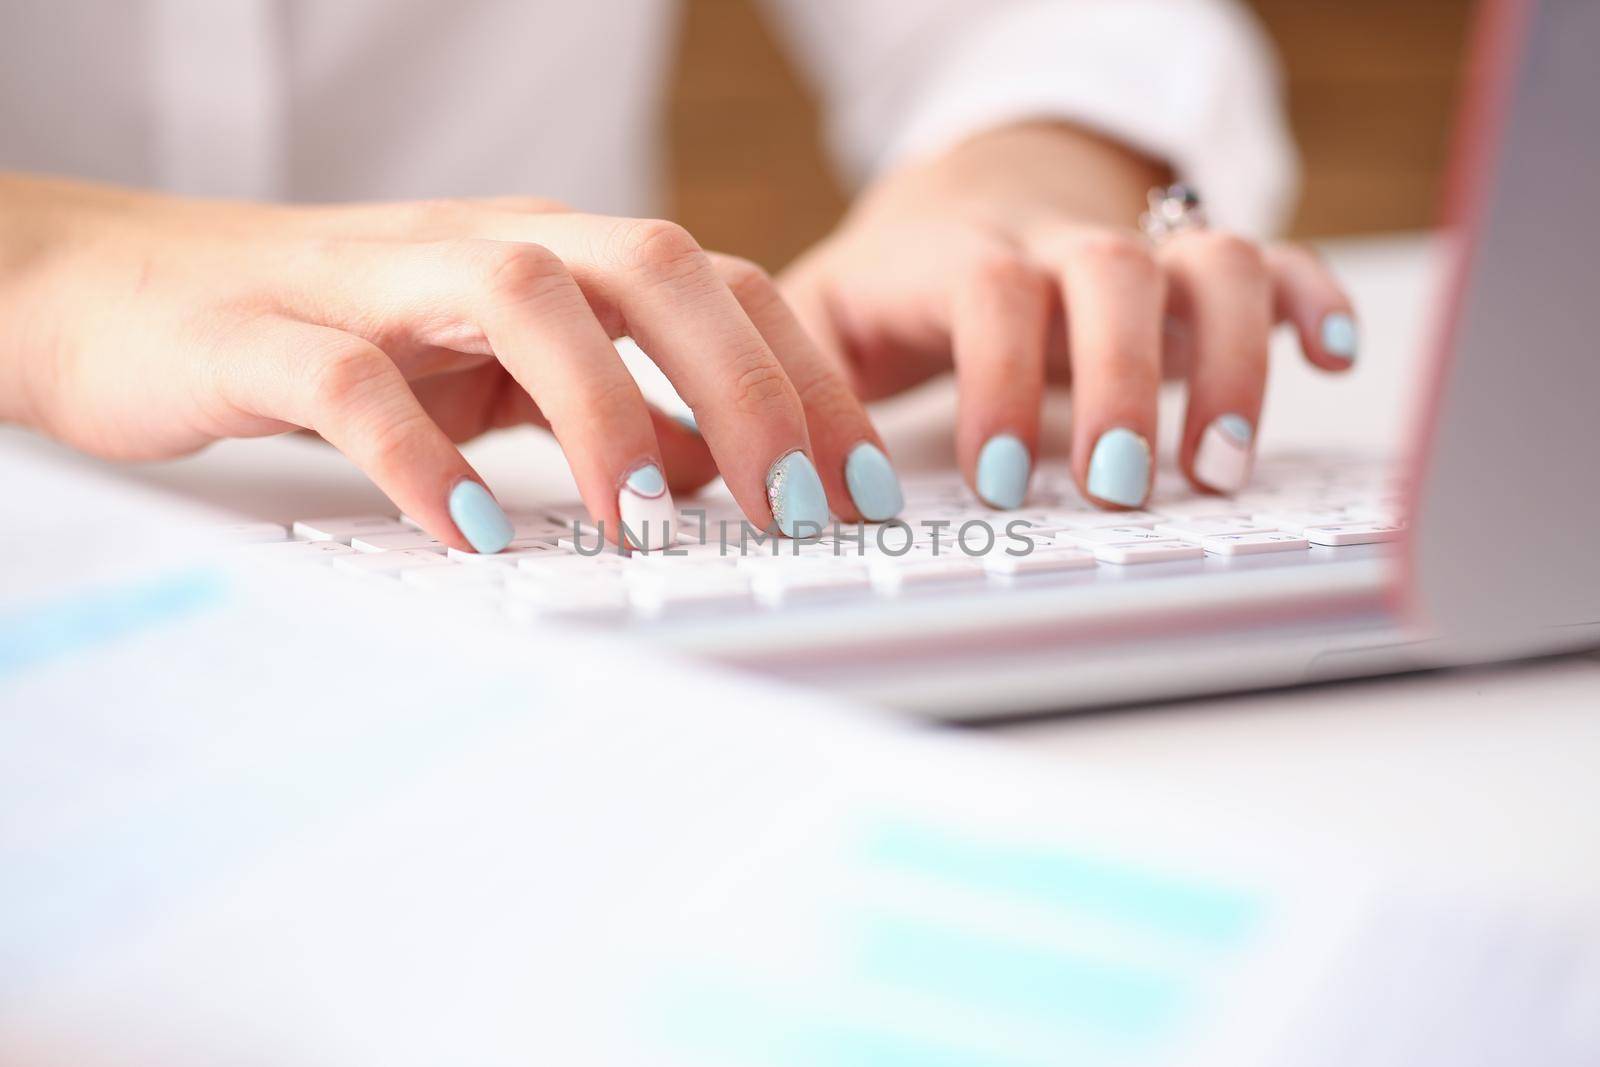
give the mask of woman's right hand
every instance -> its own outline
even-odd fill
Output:
[[[178,199],[58,181],[0,177],[0,417],[26,423],[97,456],[146,459],[183,455],[217,439],[312,429],[345,453],[404,511],[446,544],[490,553],[506,546],[512,529],[454,443],[492,428],[526,422],[546,423],[559,439],[591,517],[615,540],[620,520],[634,530],[673,516],[669,487],[688,489],[720,473],[751,522],[788,533],[839,517],[881,519],[898,486],[868,486],[860,508],[850,492],[859,470],[893,483],[881,442],[849,385],[808,340],[767,276],[746,261],[703,251],[685,230],[669,222],[584,215],[539,200],[508,199],[301,208]],[[648,407],[611,342],[629,333],[661,368],[696,415],[698,435]]]

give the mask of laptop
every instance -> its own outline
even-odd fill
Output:
[[[956,472],[908,477],[901,522],[831,531],[817,540],[751,542],[726,495],[683,501],[678,543],[670,551],[624,557],[594,550],[580,505],[514,513],[518,539],[506,553],[481,557],[445,549],[399,515],[288,516],[231,530],[251,559],[327,569],[328,580],[397,583],[437,610],[522,623],[588,627],[940,719],[970,721],[1524,657],[1600,646],[1600,351],[1592,311],[1600,213],[1592,185],[1600,160],[1592,113],[1600,94],[1600,6],[1586,0],[1507,0],[1485,6],[1471,92],[1463,112],[1450,201],[1455,266],[1439,325],[1431,388],[1409,454],[1386,460],[1333,454],[1259,463],[1253,483],[1234,498],[1197,495],[1168,470],[1141,512],[1099,512],[1080,498],[1064,464],[1041,463],[1028,501],[1003,515],[977,504]]]

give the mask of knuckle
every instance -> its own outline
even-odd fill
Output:
[[[614,255],[623,269],[660,276],[670,276],[701,268],[708,263],[706,255],[690,233],[678,223],[657,219],[630,220],[618,228],[614,236]]]
[[[1256,244],[1236,235],[1216,232],[1206,232],[1196,237],[1196,253],[1208,270],[1234,278],[1245,279],[1264,276],[1266,269],[1263,254]]]
[[[394,369],[387,357],[375,348],[362,344],[351,344],[331,349],[318,360],[311,382],[311,398],[314,410],[324,418],[340,413],[358,412],[371,401],[372,395]]]
[[[484,202],[489,206],[506,211],[536,214],[559,213],[567,213],[573,210],[570,204],[563,201],[549,198],[529,196],[508,196],[493,198]]]
[[[1088,269],[1153,279],[1160,272],[1154,254],[1145,241],[1131,234],[1107,231],[1084,237],[1075,248],[1075,258]]]
[[[979,254],[969,266],[967,272],[969,286],[975,291],[982,293],[1001,292],[1032,292],[1043,289],[1047,283],[1044,275],[1018,254],[1009,250],[992,250]]]
[[[776,295],[776,287],[769,273],[759,265],[750,260],[739,257],[722,255],[717,257],[715,261],[719,272],[725,283],[742,305],[762,302]]]
[[[1104,380],[1104,387],[1109,394],[1119,396],[1131,396],[1154,395],[1160,387],[1160,367],[1156,361],[1137,354],[1133,350],[1112,348],[1102,353],[1100,373]]]
[[[780,409],[796,409],[800,404],[794,388],[782,370],[770,356],[762,354],[745,357],[735,369],[731,391],[731,397],[734,407],[743,414],[754,416],[767,416]]]
[[[609,375],[592,383],[584,391],[584,419],[590,423],[605,426],[620,426],[648,420],[648,414],[643,408],[639,393],[631,378]]]
[[[867,423],[866,415],[852,390],[837,374],[820,371],[794,384],[809,419],[819,419],[830,424]]]
[[[425,462],[430,439],[428,418],[419,405],[406,402],[410,395],[386,387],[399,372],[385,354],[375,348],[357,343],[335,348],[321,358],[313,385],[314,427],[339,446],[351,450],[370,471],[391,471],[415,467]]]
[[[435,198],[409,202],[403,209],[411,231],[418,234],[428,234],[452,232],[459,232],[470,211],[469,203],[455,198]]]
[[[365,457],[376,471],[414,470],[422,465],[428,448],[428,417],[419,410],[398,413],[388,418],[369,417],[358,431],[366,434]]]
[[[481,254],[485,288],[493,297],[510,300],[524,300],[563,281],[566,276],[566,267],[559,257],[540,245],[529,243],[495,242]]]

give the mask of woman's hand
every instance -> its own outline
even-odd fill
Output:
[[[1148,189],[1167,180],[1160,168],[1108,143],[1061,125],[1028,125],[984,134],[930,164],[891,175],[864,196],[835,234],[802,257],[779,281],[801,321],[868,400],[900,391],[954,365],[959,387],[958,460],[971,488],[994,508],[1014,508],[1022,504],[1037,447],[1042,392],[1047,379],[1073,383],[1072,470],[1085,495],[1104,506],[1135,508],[1145,503],[1151,484],[1159,383],[1163,375],[1187,377],[1189,402],[1179,458],[1182,470],[1200,489],[1228,493],[1246,484],[1264,389],[1269,332],[1280,319],[1294,322],[1308,360],[1327,371],[1347,370],[1356,354],[1356,336],[1348,298],[1312,253],[1293,246],[1261,247],[1222,232],[1189,231],[1153,249],[1133,227]]]
[[[528,199],[307,208],[187,201],[63,182],[0,178],[0,416],[33,425],[83,450],[113,458],[160,458],[191,452],[216,439],[313,429],[349,456],[403,510],[451,546],[496,552],[511,539],[512,527],[453,443],[494,427],[526,422],[548,423],[568,457],[586,508],[614,539],[622,521],[635,535],[674,515],[668,487],[697,486],[720,471],[750,521],[785,531],[863,514],[845,481],[847,460],[882,448],[848,381],[807,339],[766,275],[747,262],[703,251],[683,229],[667,222],[589,216]],[[648,408],[611,341],[626,332],[638,340],[696,412],[701,437]]]

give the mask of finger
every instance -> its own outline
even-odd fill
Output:
[[[1224,493],[1238,492],[1249,480],[1265,383],[1271,319],[1271,286],[1261,251],[1250,242],[1230,234],[1200,231],[1178,235],[1159,253],[1171,283],[1171,308],[1175,317],[1187,326],[1191,337],[1188,410],[1179,453],[1180,468],[1201,489]]]
[[[337,281],[317,285],[324,315],[352,320],[360,329],[403,337],[418,346],[493,356],[534,402],[563,449],[588,512],[616,544],[631,532],[634,546],[656,548],[665,545],[664,526],[675,513],[646,403],[583,294],[559,258],[538,244],[467,239],[416,245],[354,244],[321,255],[322,271],[343,267]]]
[[[958,462],[971,488],[984,503],[1002,510],[1020,508],[1025,498],[1037,445],[1045,372],[1045,348],[1050,320],[1050,282],[1047,276],[1010,251],[997,251],[976,261],[956,284],[951,307],[952,346],[958,390],[956,445]]]
[[[481,280],[477,318],[497,358],[539,408],[565,453],[587,510],[614,542],[647,549],[665,548],[675,511],[648,407],[577,284],[557,255],[536,244],[507,242],[467,242],[466,254]]]
[[[1266,249],[1266,262],[1273,284],[1276,321],[1290,321],[1298,334],[1303,352],[1310,363],[1322,369],[1332,371],[1348,370],[1353,364],[1359,351],[1359,332],[1349,297],[1323,262],[1311,250],[1295,245],[1278,245]]]
[[[428,417],[397,367],[383,351],[362,338],[327,327],[285,320],[269,320],[257,342],[270,352],[268,360],[232,359],[226,393],[237,407],[313,429],[353,461],[401,511],[417,519],[430,534],[455,547],[489,554],[503,549],[512,539],[512,526],[489,491],[441,429]]]
[[[815,464],[801,399],[776,355],[717,273],[709,257],[680,226],[655,220],[613,220],[560,214],[540,219],[541,233],[568,264],[592,302],[618,309],[628,331],[658,364],[696,416],[698,426],[732,494],[751,521],[791,536],[805,529],[820,531],[828,522],[828,498]]]
[[[1148,496],[1152,475],[1152,444],[1155,439],[1160,363],[1161,324],[1165,300],[1165,279],[1146,244],[1133,235],[1103,230],[1066,235],[1040,257],[1060,264],[1073,392],[1072,468],[1084,495],[1104,507],[1139,508]]]
[[[901,486],[881,440],[841,368],[810,339],[766,272],[750,261],[713,253],[710,258],[717,272],[776,357],[800,398],[818,470],[833,512],[848,521],[883,521],[896,517],[904,503]]]

